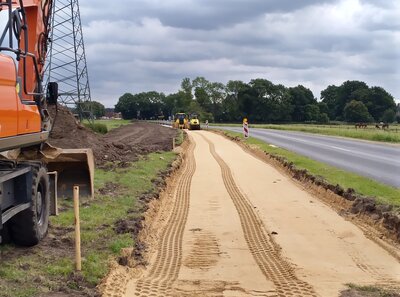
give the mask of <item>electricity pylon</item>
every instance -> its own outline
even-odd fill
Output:
[[[78,114],[80,119],[85,118],[92,119],[91,104],[91,96],[83,35],[78,0],[53,0],[51,24],[49,30],[49,48],[46,59],[47,63],[45,74],[45,83],[52,81],[57,82],[59,86],[59,102],[74,110]]]

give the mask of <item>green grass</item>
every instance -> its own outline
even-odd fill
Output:
[[[93,130],[93,131],[101,134],[105,134],[114,129],[127,124],[131,123],[131,121],[129,120],[117,120],[113,119],[115,120],[96,120],[92,123],[86,120],[83,121],[83,125],[88,128]]]
[[[178,134],[176,138],[175,143],[177,145],[181,145],[183,143],[184,139],[185,135],[184,137],[184,132],[182,130],[178,129],[178,133],[177,131]]]
[[[97,133],[104,134],[106,134],[108,131],[108,129],[106,125],[105,124],[97,123],[84,123],[84,125],[85,127],[90,129]]]
[[[389,204],[395,206],[400,206],[400,189],[395,188],[375,181],[365,177],[339,169],[335,167],[322,163],[281,148],[273,147],[262,141],[252,137],[251,137],[245,141],[250,145],[256,146],[266,152],[286,158],[288,161],[293,162],[298,169],[305,169],[315,176],[321,176],[330,183],[335,185],[338,184],[345,188],[353,188],[356,192],[365,196],[371,196],[376,197],[378,203]],[[230,136],[243,138],[241,133],[230,132],[224,131],[224,133]]]
[[[102,252],[106,249],[108,254],[118,254],[122,248],[132,246],[134,242],[130,234],[116,234],[112,228],[114,222],[119,219],[123,219],[127,218],[127,211],[135,207],[137,203],[135,198],[141,193],[151,190],[153,186],[151,180],[157,176],[158,172],[166,169],[167,165],[171,163],[176,157],[175,153],[171,152],[164,152],[151,154],[134,163],[129,168],[118,168],[112,171],[97,169],[95,176],[95,187],[98,189],[103,187],[109,182],[117,183],[123,187],[123,192],[116,196],[98,196],[95,202],[88,207],[83,207],[80,209],[81,227],[81,240],[83,246],[96,245],[100,237],[102,243],[98,248],[98,252]],[[52,224],[56,227],[64,227],[71,226],[74,216],[72,211],[67,211],[52,220]],[[100,271],[106,271],[108,256],[99,258],[94,257],[86,257],[86,266],[94,265],[103,267]],[[86,277],[92,282],[99,281],[104,275],[98,274],[97,270],[92,269],[85,272]],[[110,227],[105,228],[98,228],[105,225]],[[93,261],[97,263],[90,263]]]
[[[12,281],[16,281],[22,278],[24,274],[23,271],[16,269],[15,269],[14,265],[12,265],[9,263],[2,263],[0,273],[0,278],[5,279]]]
[[[1,260],[0,271],[0,296],[5,297],[13,296],[20,297],[29,297],[37,295],[39,291],[36,284],[33,281],[33,279],[46,273],[46,267],[44,263],[43,267],[43,271],[41,271],[41,274],[37,274],[38,272],[37,266],[39,261],[32,260],[29,256],[22,255],[11,262],[4,259]],[[26,272],[27,270],[35,272],[32,274]],[[16,248],[11,246],[9,247]]]
[[[55,261],[48,264],[45,268],[45,270],[48,275],[55,276],[62,276],[66,277],[72,273],[74,269],[74,264],[71,258],[61,257]]]
[[[132,123],[130,120],[119,120],[111,119],[109,120],[96,120],[92,123],[86,120],[83,121],[83,125],[93,130],[98,133],[105,134],[110,131],[121,126],[126,125]]]
[[[95,189],[99,189],[111,182],[120,186],[117,192],[104,195],[96,194],[95,200],[83,203],[80,208],[82,255],[82,270],[81,274],[85,282],[93,286],[97,285],[107,272],[110,258],[118,256],[123,248],[132,247],[135,243],[131,233],[117,234],[113,229],[116,221],[122,219],[131,219],[141,214],[140,212],[128,213],[128,210],[140,210],[141,204],[136,198],[142,193],[153,190],[153,185],[151,180],[156,178],[159,172],[163,171],[176,158],[176,154],[172,152],[162,152],[147,155],[127,168],[118,168],[111,170],[96,169],[95,176]],[[21,297],[34,296],[49,290],[56,290],[62,285],[79,290],[79,283],[70,276],[74,274],[74,253],[73,248],[69,249],[54,250],[50,253],[38,246],[27,250],[26,255],[15,257],[7,257],[8,253],[12,254],[15,248],[11,245],[1,246],[0,285],[0,297],[13,296]],[[73,243],[74,233],[73,229],[74,217],[71,201],[62,201],[61,206],[67,210],[61,212],[59,216],[50,218],[53,230],[66,230],[62,237]],[[35,282],[38,276],[44,278],[39,282]]]
[[[134,242],[132,237],[131,234],[126,233],[114,240],[109,243],[109,249],[114,253],[112,254],[118,255],[124,247],[125,248],[132,247]]]
[[[90,284],[95,285],[99,284],[102,278],[107,274],[108,270],[108,258],[110,255],[108,251],[98,250],[92,250],[85,255],[85,258],[82,264],[82,272],[84,277]]]
[[[304,132],[316,134],[321,134],[325,135],[345,137],[368,140],[374,141],[396,143],[400,143],[400,125],[392,125],[388,131],[376,129],[373,125],[369,125],[368,129],[355,129],[354,125],[323,125],[301,124],[267,124],[253,124],[249,127],[258,128],[294,131]],[[219,124],[217,125],[234,126],[234,127],[243,126],[240,124]]]
[[[129,120],[118,120],[112,119],[114,120],[109,119],[111,120],[95,120],[94,122],[99,124],[103,124],[107,127],[108,131],[112,131],[111,130],[119,127],[125,125],[129,124],[132,122]]]

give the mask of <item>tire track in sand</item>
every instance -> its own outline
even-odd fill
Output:
[[[195,144],[192,140],[186,156],[186,161],[176,189],[174,206],[169,219],[165,226],[162,237],[159,244],[158,251],[155,261],[152,265],[148,274],[137,282],[135,296],[140,296],[144,297],[151,296],[171,296],[173,283],[177,279],[182,261],[182,239],[189,211],[190,193],[190,187],[192,178],[196,168],[194,153]]]
[[[301,280],[296,277],[294,269],[291,264],[282,257],[280,253],[280,247],[275,243],[266,230],[261,220],[255,212],[253,207],[241,192],[235,182],[229,166],[223,160],[216,152],[214,144],[204,136],[200,134],[209,145],[210,152],[220,166],[224,184],[236,208],[239,215],[245,239],[252,254],[258,266],[267,279],[272,281],[276,287],[277,295],[281,297],[294,296],[314,297],[318,296],[311,285]]]

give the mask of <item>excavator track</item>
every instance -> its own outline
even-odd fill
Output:
[[[248,245],[250,251],[263,274],[267,279],[273,282],[276,288],[277,296],[281,297],[290,296],[295,296],[314,297],[318,296],[311,285],[297,278],[294,269],[291,264],[282,257],[279,246],[274,241],[269,234],[270,234],[265,228],[250,202],[246,198],[241,192],[235,182],[229,166],[224,161],[216,152],[214,144],[205,137],[201,135],[208,143],[211,154],[215,158],[221,169],[224,184],[233,202],[239,215],[245,239]]]
[[[186,161],[180,178],[177,184],[175,195],[176,198],[172,212],[159,243],[158,251],[155,262],[152,264],[152,268],[146,276],[138,281],[136,288],[135,296],[140,296],[144,297],[151,296],[172,296],[172,286],[178,276],[182,260],[182,240],[185,226],[189,212],[190,188],[192,178],[196,169],[194,154],[195,145],[192,141],[188,149]]]

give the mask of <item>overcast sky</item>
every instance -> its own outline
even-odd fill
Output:
[[[254,78],[263,78],[289,86],[304,85],[312,90],[318,99],[322,90],[331,84],[339,85],[346,80],[361,80],[372,86],[382,86],[396,98],[400,100],[400,0],[192,0],[80,0],[80,7],[92,95],[92,99],[100,101],[108,107],[113,107],[124,92],[134,93],[154,90],[168,94],[179,90],[182,78],[202,76],[211,81],[226,82],[230,80],[241,80],[248,82]]]
[[[400,0],[344,0],[338,1],[304,0],[121,0],[117,2],[101,0],[80,1],[92,95],[92,99],[100,101],[110,108],[124,92],[134,93],[153,90],[169,93],[179,90],[181,78],[203,76],[209,80],[225,83],[229,80],[242,80],[246,82],[253,78],[263,78],[289,86],[304,85],[312,90],[318,99],[322,90],[332,83],[338,85],[347,80],[362,80],[373,86],[382,86],[396,98],[400,98],[400,57]]]

